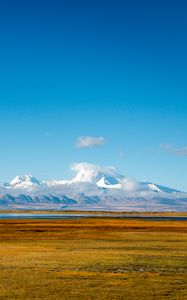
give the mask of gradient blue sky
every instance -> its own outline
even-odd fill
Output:
[[[121,1],[117,0],[71,1],[7,1],[0,2],[0,132],[1,136],[0,181],[8,180],[18,174],[30,173],[41,178],[61,178],[70,176],[69,164],[75,162],[88,162],[103,165],[115,165],[124,175],[140,180],[148,180],[187,191],[187,98],[187,4],[183,1]],[[75,148],[76,139],[81,136],[100,136],[106,138],[106,143],[100,147],[88,148]]]

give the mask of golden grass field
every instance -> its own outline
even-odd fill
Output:
[[[177,299],[183,300],[187,299],[187,221],[167,221],[135,220],[108,218],[91,218],[76,220],[0,220],[0,299],[81,299],[85,300],[94,299],[100,300],[105,299],[149,299]]]

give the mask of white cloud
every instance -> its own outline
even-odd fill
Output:
[[[175,149],[175,154],[179,156],[187,156],[187,146],[184,147]]]
[[[93,171],[108,173],[112,175],[112,174],[116,174],[117,172],[116,168],[112,166],[105,167],[101,167],[101,166],[85,162],[80,162],[82,163],[77,163],[71,164],[71,170],[78,171],[82,171],[95,170]]]
[[[140,189],[140,184],[136,181],[128,178],[124,178],[121,183],[122,184],[122,188],[126,191],[129,192],[133,192],[138,191],[139,187]]]
[[[82,136],[78,138],[76,142],[76,147],[79,148],[90,148],[98,146],[100,146],[104,145],[106,141],[105,140],[103,137],[98,137],[86,136]]]
[[[187,156],[187,146],[181,147],[175,147],[172,145],[165,143],[163,144],[162,145],[161,143],[160,148],[163,150],[174,155],[179,156]]]
[[[160,146],[161,149],[165,151],[170,152],[173,148],[173,146],[169,144],[165,143],[162,143]]]
[[[121,151],[120,151],[118,155],[119,159],[122,160],[123,160],[125,156],[125,152]]]

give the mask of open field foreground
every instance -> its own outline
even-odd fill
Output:
[[[92,218],[79,220],[0,220],[0,299],[83,299],[87,300],[92,299],[166,299],[187,299],[187,221],[163,221],[108,219]]]

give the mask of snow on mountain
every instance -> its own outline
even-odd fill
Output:
[[[16,188],[28,188],[36,186],[43,184],[43,182],[37,179],[31,175],[24,175],[22,176],[17,176],[10,182],[9,187]]]
[[[109,188],[121,188],[121,180],[125,177],[117,173],[115,169],[112,167],[105,168],[101,168],[101,167],[96,165],[85,163],[77,163],[79,164],[75,164],[72,166],[72,170],[77,171],[77,173],[75,177],[71,180],[71,183],[80,182],[88,182],[94,184],[95,184],[100,187]]]
[[[154,191],[159,192],[161,191],[157,185],[150,183],[147,184],[147,185],[149,189]]]
[[[120,189],[122,185],[120,184],[122,183],[111,183],[110,178],[103,176],[97,181],[96,185],[97,183],[97,186],[105,188],[109,188]]]
[[[85,163],[79,163],[72,166],[73,171],[78,173],[70,180],[61,180],[41,181],[31,175],[17,176],[8,184],[0,185],[0,208],[5,209],[77,209],[81,210],[136,211],[187,211],[187,194],[176,190],[149,182],[139,182],[128,178],[118,173],[115,168],[111,167],[103,168],[99,166]]]

